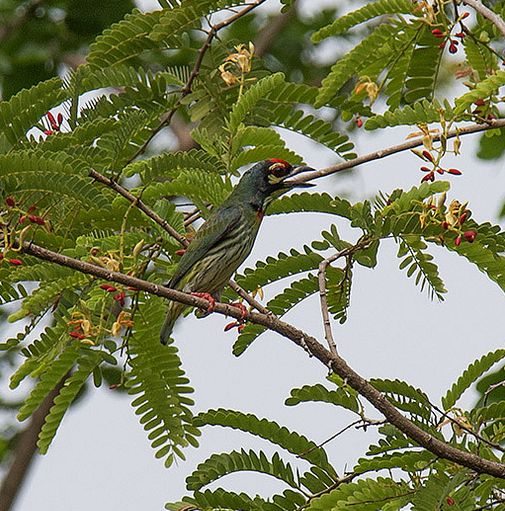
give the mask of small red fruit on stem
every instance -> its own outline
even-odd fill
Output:
[[[105,283],[98,286],[102,289],[108,292],[113,292],[117,291],[117,288],[111,285]]]
[[[457,44],[457,42],[455,41],[451,41],[449,48],[449,53],[454,54],[458,51]]]
[[[5,201],[8,207],[9,207],[11,208],[16,206],[15,199],[11,196],[7,196],[9,197],[6,197]]]
[[[9,259],[8,262],[13,265],[18,266],[23,264],[23,262],[19,259]]]
[[[472,230],[464,232],[463,236],[465,239],[467,241],[471,243],[474,241],[477,235],[477,232]]]
[[[28,218],[31,222],[40,225],[45,225],[45,221],[44,218],[41,217],[36,215],[29,215]]]
[[[120,304],[121,307],[124,307],[125,303],[125,299],[126,295],[124,291],[121,291],[113,296],[113,299]]]
[[[82,333],[78,331],[72,331],[68,333],[70,334],[69,335],[74,338],[81,340],[85,338],[86,336]]]
[[[431,162],[435,161],[432,155],[429,151],[423,149],[422,154],[425,158]]]
[[[444,34],[440,29],[436,28],[431,31],[433,35],[437,38],[441,38],[444,37]]]
[[[469,15],[470,17],[470,12],[467,11],[463,13],[462,12],[461,19],[464,19],[468,17]]]
[[[462,241],[462,237],[460,235],[456,237],[455,242],[454,242],[456,246],[459,246],[460,245]]]
[[[452,175],[462,175],[462,172],[460,170],[453,168],[449,168],[451,169],[447,169],[446,172]]]

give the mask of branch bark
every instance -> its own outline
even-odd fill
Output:
[[[463,4],[472,7],[473,9],[493,23],[505,37],[505,21],[501,17],[478,0],[461,0]]]
[[[312,172],[304,172],[295,182],[306,182],[315,179],[320,178],[349,169],[368,162],[381,159],[391,155],[415,148],[423,145],[423,138],[419,137],[400,144],[366,154],[353,159]],[[446,139],[454,138],[460,136],[482,132],[490,129],[501,128],[505,128],[505,119],[491,120],[485,124],[473,124],[469,126],[454,129],[445,134]],[[439,141],[443,135],[441,134],[436,134],[432,136],[432,141]]]
[[[10,466],[2,481],[0,488],[0,511],[10,511],[13,505],[25,478],[31,466],[37,450],[36,444],[41,429],[45,421],[45,418],[54,402],[54,399],[58,394],[63,386],[65,377],[48,395],[41,404],[39,408],[33,413],[29,425],[21,434],[14,452],[14,457]]]
[[[247,320],[265,327],[292,341],[297,345],[309,351],[311,355],[346,381],[348,385],[368,400],[387,420],[410,438],[437,456],[469,468],[479,473],[484,473],[505,479],[505,464],[485,459],[475,454],[458,449],[438,439],[424,431],[406,417],[379,391],[349,366],[343,358],[327,350],[316,338],[289,324],[271,315],[249,312],[246,317]],[[28,242],[24,242],[20,249],[25,253],[46,261],[52,262],[106,280],[111,281],[168,299],[206,310],[210,304],[206,300],[175,290],[117,272],[110,271],[104,268],[51,251]],[[217,303],[214,309],[217,313],[241,319],[243,313],[236,308],[227,304]]]

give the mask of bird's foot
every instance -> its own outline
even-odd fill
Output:
[[[243,303],[238,302],[234,302],[229,304],[232,307],[239,309],[241,312],[241,316],[239,319],[240,322],[243,322],[246,318],[249,312],[247,308]]]
[[[215,310],[216,301],[214,297],[211,294],[203,292],[204,293],[198,292],[192,292],[191,295],[200,298],[207,300],[209,303],[207,310],[207,313],[211,313]]]

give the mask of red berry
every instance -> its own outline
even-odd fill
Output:
[[[124,291],[122,291],[113,296],[113,299],[121,305],[122,308],[125,304],[125,299],[126,295]]]
[[[44,217],[43,219],[42,217],[35,215],[29,215],[28,218],[32,223],[35,223],[39,225],[44,225],[45,223]]]
[[[459,170],[454,168],[450,168],[449,170],[448,168],[446,172],[453,175],[460,175],[463,173]]]
[[[454,242],[456,246],[459,246],[460,245],[462,241],[462,237],[460,236],[461,235],[457,236]]]
[[[447,230],[449,227],[449,225],[447,221],[443,221],[441,224],[441,227],[445,230]]]
[[[426,150],[423,150],[422,155],[428,160],[432,162],[434,161],[434,159],[430,152]]]
[[[434,171],[432,171],[427,174],[421,179],[421,182],[425,182],[429,181],[433,182],[435,180],[435,176]]]
[[[465,239],[467,241],[471,243],[474,241],[477,235],[477,232],[472,230],[468,231],[466,231],[463,235],[463,236]]]
[[[70,334],[69,335],[74,338],[79,339],[84,339],[86,336],[82,333],[78,331],[72,331],[68,333]]]
[[[108,292],[113,292],[117,291],[117,288],[108,284],[103,284],[99,286],[102,289]]]
[[[8,262],[13,265],[18,266],[18,265],[22,265],[24,263],[19,259],[9,259]]]
[[[226,332],[230,330],[239,325],[239,323],[235,321],[229,323],[224,327],[224,331]]]
[[[363,122],[361,118],[357,118],[355,122],[356,122],[356,126],[359,128],[361,128],[363,126]]]
[[[6,197],[5,201],[8,207],[12,208],[13,207],[17,204],[15,204],[15,199],[11,196],[7,196],[9,197]]]
[[[446,498],[447,505],[449,506],[453,506],[455,504],[455,500],[451,497],[450,496]]]

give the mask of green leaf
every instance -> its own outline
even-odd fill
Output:
[[[394,14],[398,13],[415,14],[416,5],[409,0],[379,0],[370,3],[358,9],[336,19],[333,23],[318,30],[312,36],[312,41],[317,44],[328,37],[339,35],[353,27],[359,24],[379,16],[383,16],[387,14]]]
[[[242,448],[241,451],[233,451],[228,453],[214,454],[206,460],[198,465],[197,469],[186,479],[186,485],[189,490],[196,491],[228,474],[241,471],[251,471],[270,475],[276,478],[294,488],[298,488],[293,469],[290,464],[284,462],[280,457],[278,453],[274,453],[271,459],[268,459],[264,452],[246,451]]]
[[[103,359],[100,352],[89,351],[86,355],[82,356],[78,363],[78,368],[66,379],[63,387],[54,400],[54,403],[45,419],[45,422],[40,432],[37,444],[39,451],[43,454],[47,453],[49,447],[65,414],[90,376],[92,375],[93,371]]]
[[[505,70],[498,70],[494,74],[489,76],[480,82],[470,91],[455,100],[456,107],[454,112],[457,114],[461,114],[467,110],[475,101],[482,99],[486,99],[495,94],[499,88],[505,85]]]
[[[477,379],[494,365],[505,357],[505,349],[499,349],[485,355],[468,366],[442,399],[444,410],[448,410],[453,407],[461,396]]]
[[[227,427],[240,430],[262,438],[270,442],[279,446],[293,454],[319,467],[332,476],[336,475],[334,469],[329,463],[325,451],[307,438],[295,432],[292,432],[272,421],[265,419],[258,419],[254,415],[232,410],[218,409],[200,413],[195,419],[195,426],[211,425]]]
[[[140,309],[134,318],[135,324],[134,331],[128,342],[131,371],[127,384],[129,394],[135,396],[132,402],[136,414],[140,416],[140,421],[146,431],[152,446],[156,451],[156,457],[163,457],[167,466],[171,464],[175,457],[184,458],[181,447],[197,444],[196,437],[199,433],[192,423],[192,415],[190,408],[194,401],[186,396],[194,391],[188,385],[189,381],[184,375],[176,348],[171,342],[167,347],[159,344],[159,336],[166,307],[164,301],[157,297],[151,296],[144,299],[140,305]]]
[[[394,509],[399,509],[408,502],[408,496],[412,493],[407,483],[403,481],[396,481],[390,478],[384,478],[380,477],[376,479],[363,479],[352,483],[342,484],[336,489],[326,494],[311,501],[310,505],[307,507],[307,511],[349,510],[354,509],[358,509],[361,511],[380,511],[384,509],[386,505],[394,505]]]
[[[358,413],[360,408],[359,404],[355,395],[349,393],[343,387],[336,390],[329,390],[321,384],[317,384],[315,385],[307,385],[297,389],[292,389],[290,397],[286,399],[285,404],[288,406],[293,406],[305,402],[324,402],[339,406],[352,411]]]
[[[233,106],[229,119],[228,124],[229,131],[233,134],[236,133],[240,125],[254,108],[256,104],[274,89],[280,87],[284,82],[284,75],[281,73],[275,73],[261,79],[251,86]]]

